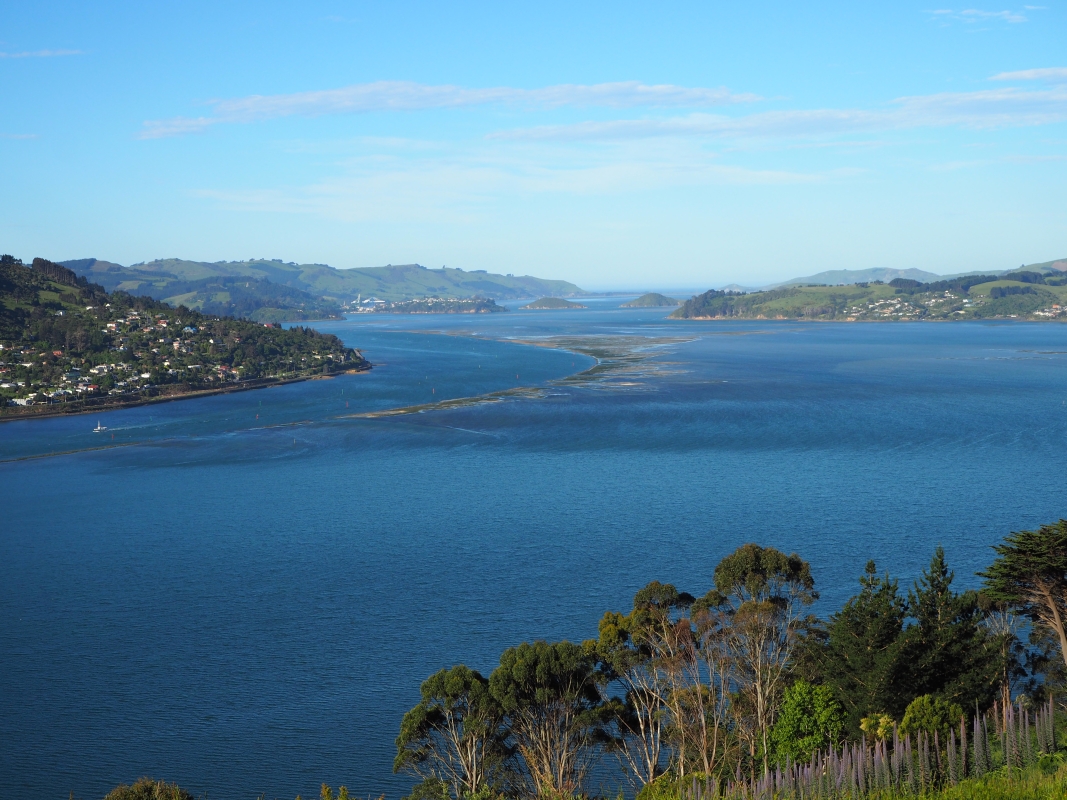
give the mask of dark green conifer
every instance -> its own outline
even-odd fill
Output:
[[[870,560],[860,581],[861,592],[849,600],[841,611],[830,618],[825,642],[816,657],[825,682],[834,687],[837,698],[846,711],[848,728],[854,735],[858,735],[860,719],[882,711],[899,720],[912,696],[903,679],[902,635],[907,615],[907,603],[899,593],[897,582],[887,575],[878,578],[875,562]]]
[[[991,706],[998,684],[1001,662],[999,644],[985,627],[977,593],[972,590],[957,594],[951,587],[954,576],[945,561],[943,548],[938,546],[928,568],[916,583],[908,598],[909,615],[916,621],[905,630],[903,641],[903,655],[913,696],[930,694],[966,708]]]

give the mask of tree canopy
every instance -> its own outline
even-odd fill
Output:
[[[406,771],[434,784],[440,782],[451,788],[457,798],[473,794],[483,787],[495,784],[507,754],[500,726],[502,711],[489,690],[489,682],[479,673],[462,664],[448,669],[442,669],[422,683],[420,702],[404,716],[396,743],[397,753],[394,763],[394,772]]]
[[[527,770],[534,792],[543,795],[573,794],[578,790],[587,769],[608,737],[604,727],[606,716],[601,687],[606,677],[597,667],[598,658],[594,641],[581,645],[565,641],[553,643],[537,641],[504,650],[497,669],[489,677],[490,692],[506,716],[512,741]]]
[[[1045,525],[1034,531],[1012,532],[1002,544],[994,546],[997,557],[993,564],[979,575],[985,579],[986,590],[992,598],[1012,604],[1033,621],[1050,629],[1058,638],[1062,657],[1067,664],[1067,532],[1067,520],[1061,519],[1056,523]]]

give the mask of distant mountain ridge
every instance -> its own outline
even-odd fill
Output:
[[[811,276],[795,278],[768,286],[764,288],[776,288],[801,284],[835,285],[840,284],[852,284],[879,280],[886,282],[898,278],[902,278],[927,282],[942,279],[938,274],[915,268],[904,269],[882,268],[870,268],[861,270],[833,270],[821,272]]]
[[[1067,258],[1001,270],[974,270],[966,272],[943,275],[917,269],[871,268],[860,270],[833,270],[821,272],[810,276],[794,278],[789,280],[766,285],[758,288],[764,290],[802,285],[847,285],[877,281],[887,282],[900,278],[919,281],[925,283],[977,274],[990,274],[999,275],[1023,269],[1040,272],[1067,271]],[[733,284],[723,289],[753,291],[756,287],[743,287]]]
[[[388,301],[402,301],[432,297],[471,298],[476,296],[497,300],[511,300],[534,296],[577,296],[587,294],[581,288],[567,281],[542,279],[531,276],[500,275],[481,270],[471,271],[455,268],[429,269],[417,264],[395,265],[367,268],[339,269],[323,264],[299,264],[273,259],[254,259],[243,261],[202,262],[179,259],[163,259],[127,266],[96,259],[79,259],[61,262],[67,267],[110,290],[119,289],[160,299],[180,294],[175,289],[189,282],[225,278],[244,278],[267,281],[294,289],[335,304],[348,304],[371,296]]]

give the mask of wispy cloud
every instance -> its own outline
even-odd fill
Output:
[[[661,137],[712,136],[726,138],[775,138],[828,136],[870,131],[955,126],[979,129],[1039,125],[1067,120],[1067,91],[1059,88],[1027,92],[1007,88],[965,93],[950,93],[900,98],[889,108],[881,110],[839,109],[792,110],[764,112],[737,117],[699,113],[662,119],[595,121],[563,125],[552,125],[490,133],[493,139],[565,140],[616,140]]]
[[[660,137],[705,136],[739,137],[750,136],[791,136],[833,132],[849,132],[877,127],[876,120],[883,115],[863,111],[827,110],[766,112],[740,117],[699,113],[663,119],[595,121],[560,125],[549,125],[498,132],[487,137],[493,139],[575,140],[613,139],[617,140]]]
[[[370,156],[358,156],[338,164],[338,173],[307,185],[282,188],[205,190],[196,193],[232,210],[316,215],[351,222],[381,221],[468,224],[497,215],[502,197],[519,203],[550,196],[608,196],[687,187],[804,185],[852,178],[849,171],[806,172],[777,169],[756,169],[720,163],[717,155],[692,142],[665,142],[619,143],[593,148],[560,147],[552,143],[493,144],[415,155],[422,143],[413,148],[399,142]]]
[[[1058,87],[1036,91],[1022,91],[1011,88],[970,92],[948,93],[901,98],[895,102],[900,110],[893,116],[900,127],[925,127],[958,126],[980,129],[987,128],[1020,127],[1054,123],[1067,120],[1067,90]]]
[[[1006,72],[1000,73],[991,77],[990,80],[999,81],[1006,81],[1029,80],[1052,82],[1067,82],[1067,67],[1056,67],[1052,68],[1043,68]]]
[[[204,117],[195,118],[180,117],[157,121],[145,121],[139,137],[143,139],[165,138],[195,133],[198,133],[220,120]]]
[[[39,138],[37,134],[20,134],[0,133],[0,139],[21,140],[26,140]]]
[[[428,85],[403,81],[379,81],[336,89],[276,95],[259,95],[211,102],[214,112],[213,116],[194,118],[181,117],[144,123],[140,138],[159,138],[197,132],[217,123],[245,123],[295,115],[316,116],[328,114],[458,108],[497,104],[543,108],[580,107],[632,108],[637,107],[702,107],[750,102],[762,99],[755,95],[733,93],[724,88],[683,87],[672,85],[648,85],[634,81],[585,85],[567,84],[534,89],[503,87],[473,89],[447,85]]]
[[[936,9],[925,12],[938,19],[956,21],[971,24],[993,21],[1000,21],[1014,24],[1027,22],[1028,18],[1021,13],[1009,10],[997,11],[990,11],[975,9],[956,10],[952,9]],[[1027,10],[1038,10],[1042,7],[1026,6]]]
[[[972,160],[970,161],[953,161],[929,165],[927,169],[932,172],[951,172],[965,169],[969,169],[988,165],[991,162],[987,160]]]
[[[83,54],[83,51],[77,50],[64,50],[47,50],[16,52],[0,52],[0,59],[40,58],[70,56]]]

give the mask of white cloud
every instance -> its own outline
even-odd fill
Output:
[[[30,51],[10,53],[6,52],[0,52],[0,58],[14,59],[70,56],[83,54],[83,52],[78,50],[40,50],[38,51]]]
[[[604,139],[628,139],[682,136],[721,136],[725,137],[766,136],[788,136],[848,132],[879,127],[877,120],[886,115],[869,112],[825,109],[827,110],[766,112],[740,117],[697,113],[681,117],[661,119],[619,120],[540,126],[491,134],[489,138],[500,139],[585,140]]]
[[[952,20],[972,24],[989,21],[1000,21],[1014,24],[1028,22],[1027,17],[1020,13],[1008,10],[998,11],[989,11],[974,9],[955,10],[951,9],[938,9],[925,12],[939,19]],[[1026,6],[1027,10],[1037,10],[1042,7]]]
[[[1005,157],[1004,160],[1013,163],[1036,164],[1041,163],[1060,162],[1067,161],[1067,156],[1063,155],[1014,155]]]
[[[201,132],[218,120],[204,117],[196,118],[184,118],[180,117],[159,121],[145,121],[139,137],[144,139],[163,138]]]
[[[1054,123],[1067,120],[1067,90],[1059,88],[1037,91],[1021,91],[1010,88],[972,92],[944,93],[926,96],[907,97],[894,101],[901,107],[894,119],[900,127],[925,127],[958,126],[976,128],[1020,127]]]
[[[0,138],[14,140],[26,140],[39,138],[38,134],[14,134],[0,133]]]
[[[255,95],[242,98],[212,101],[214,116],[191,119],[182,117],[166,120],[145,122],[140,138],[158,138],[200,131],[216,123],[245,123],[295,115],[316,116],[325,114],[458,108],[495,104],[519,105],[540,108],[557,108],[567,106],[621,108],[644,107],[700,107],[757,101],[759,97],[752,94],[735,94],[723,88],[684,87],[666,84],[648,85],[634,81],[584,85],[567,84],[534,89],[503,87],[472,89],[447,85],[434,86],[404,81],[379,81],[336,89],[276,95]]]
[[[1054,68],[1043,68],[1006,72],[1000,73],[991,77],[990,80],[1001,81],[1032,80],[1051,82],[1067,82],[1067,67],[1056,67]]]
[[[718,156],[691,142],[615,143],[592,148],[536,143],[485,144],[418,156],[400,142],[395,144],[396,155],[385,148],[371,155],[352,158],[339,166],[336,174],[305,186],[240,190],[206,190],[196,193],[230,210],[312,215],[349,222],[469,224],[496,215],[503,197],[517,204],[548,196],[617,197],[626,193],[730,185],[802,185],[852,177],[848,169],[823,173],[751,168],[718,163]]]
[[[954,161],[930,165],[927,170],[934,172],[949,172],[989,165],[990,162],[986,160],[974,160],[972,161]]]
[[[618,140],[663,137],[711,136],[727,138],[771,138],[828,136],[866,131],[955,126],[979,129],[1039,125],[1067,120],[1067,91],[1059,89],[1027,92],[1007,88],[966,93],[952,93],[900,98],[894,102],[894,107],[883,110],[835,109],[796,110],[764,112],[738,117],[698,113],[672,118],[604,121],[544,126],[499,132],[489,136],[495,139],[562,140]]]

